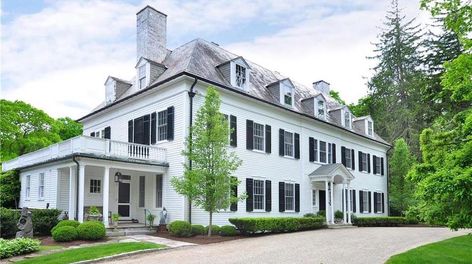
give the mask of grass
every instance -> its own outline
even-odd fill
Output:
[[[433,263],[437,264],[446,263],[471,263],[472,259],[472,235],[465,235],[433,243],[418,247],[397,255],[391,257],[386,263],[389,264],[416,263]]]
[[[65,248],[63,246],[57,245],[47,246],[41,245],[40,247],[40,251],[47,251],[52,250]]]
[[[76,262],[85,260],[89,260],[107,256],[111,256],[117,254],[147,249],[161,248],[164,246],[156,244],[147,242],[129,242],[125,243],[116,243],[104,244],[96,246],[89,246],[81,248],[71,249],[60,252],[50,254],[42,256],[35,257],[16,262],[17,263],[30,264],[36,263],[47,264],[63,264]]]

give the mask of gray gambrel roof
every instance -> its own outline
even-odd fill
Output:
[[[218,68],[221,64],[240,57],[210,42],[200,39],[196,39],[177,48],[170,52],[162,63],[167,69],[149,86],[152,87],[179,74],[186,73],[193,75],[230,89],[236,90],[241,93],[241,90],[231,86],[230,82],[223,77]],[[248,85],[245,93],[262,101],[282,106],[275,96],[273,96],[267,87],[268,85],[288,78],[277,72],[269,70],[251,61],[244,59],[250,67],[250,76]],[[295,87],[294,92],[294,106],[292,110],[304,114],[310,113],[300,102],[304,99],[318,95],[320,92],[311,87],[305,86],[290,79]],[[327,101],[327,106],[328,110],[343,107],[327,94],[322,93]],[[114,102],[123,100],[139,92],[136,86],[132,86],[119,98]],[[346,130],[345,128],[328,113],[327,118],[327,122]],[[364,137],[370,138],[354,126],[351,131]],[[81,120],[107,107],[103,104],[95,109],[93,113],[81,118]],[[373,139],[384,144],[389,144],[375,133]]]

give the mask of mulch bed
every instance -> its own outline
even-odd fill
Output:
[[[225,236],[213,235],[209,237],[205,235],[199,235],[191,237],[177,237],[171,236],[169,232],[165,232],[161,231],[162,232],[156,232],[155,234],[151,234],[154,236],[180,241],[192,243],[197,244],[206,244],[217,243],[221,242],[234,240],[246,238],[243,236]]]
[[[35,237],[35,238],[40,240],[41,241],[41,245],[48,246],[61,246],[66,247],[77,246],[83,244],[90,244],[94,243],[105,242],[109,240],[107,238],[96,241],[77,240],[68,242],[55,242],[51,236],[43,236],[41,237]]]

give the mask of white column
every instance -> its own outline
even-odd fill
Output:
[[[348,224],[351,224],[351,216],[352,212],[351,203],[351,198],[352,200],[351,195],[350,184],[348,181],[347,187],[348,197],[347,201],[348,199]]]
[[[109,172],[110,168],[107,166],[104,167],[103,186],[103,193],[102,191],[103,199],[103,222],[106,228],[107,227],[109,226],[108,212],[109,210]]]
[[[342,192],[343,202],[343,223],[346,224],[347,222],[347,203],[346,186],[347,185],[343,184]]]
[[[79,191],[78,200],[78,221],[82,223],[84,220],[84,202],[85,182],[85,165],[80,165],[79,168],[79,182],[78,193]]]
[[[69,169],[69,197],[68,212],[69,220],[73,220],[75,217],[75,188],[76,184],[75,179],[75,168],[74,166],[70,166]]]
[[[331,200],[331,223],[334,224],[334,183],[335,182],[331,181],[331,190],[330,194]]]
[[[328,191],[329,193],[328,188],[329,190],[328,185],[328,181],[325,181],[325,209],[326,207],[325,211],[326,223],[329,224],[329,200]]]

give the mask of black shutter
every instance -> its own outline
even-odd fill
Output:
[[[310,162],[314,162],[315,161],[314,156],[315,156],[314,149],[314,138],[310,137],[309,138],[309,160]]]
[[[295,184],[295,212],[300,212],[300,184]]]
[[[359,171],[363,171],[362,163],[363,155],[362,157],[362,152],[360,151],[358,151],[358,165],[359,165],[358,167]]]
[[[370,159],[370,154],[367,154],[367,170],[369,174],[371,171],[371,169],[370,162],[371,164]]]
[[[249,178],[246,178],[246,192],[247,196],[246,201],[246,211],[250,212],[253,211],[253,179]]]
[[[336,163],[336,144],[332,143],[332,163]]]
[[[363,213],[364,208],[362,207],[364,206],[363,203],[363,191],[359,190],[359,213]]]
[[[353,203],[353,207],[351,208],[353,212],[356,212],[356,192],[355,190],[351,190],[352,194],[351,193],[351,198]]]
[[[238,185],[236,184],[231,186],[231,196],[233,197],[237,197],[238,195]],[[232,202],[230,206],[230,211],[237,211],[238,202]],[[237,181],[237,177],[232,176],[232,181],[235,182]]]
[[[253,121],[251,120],[246,120],[246,149],[251,150],[253,149]]]
[[[230,130],[231,128],[230,137],[230,144],[231,146],[236,147],[237,145],[237,120],[236,116],[231,115],[230,118]]]
[[[271,182],[270,180],[266,180],[265,183],[265,211],[270,212],[272,207],[271,189]]]
[[[297,133],[295,133],[294,139],[295,147],[294,145],[295,151],[295,156],[294,154],[295,159],[300,159],[300,135]]]
[[[351,151],[352,168],[351,166],[352,171],[353,170],[355,170],[355,152],[353,148]]]
[[[284,131],[283,129],[279,129],[279,154],[280,156],[284,156],[285,155],[284,152]]]
[[[129,120],[128,123],[128,142],[132,142],[134,141],[133,136],[133,130],[134,132],[133,124],[133,120]]]
[[[346,157],[345,152],[346,154],[346,149],[343,145],[341,148],[341,160],[342,164],[346,167],[347,166],[346,163]]]
[[[279,212],[284,212],[285,210],[285,183],[283,182],[279,182]]]
[[[143,142],[141,143],[148,145],[150,144],[150,115],[145,115],[143,118]]]
[[[381,206],[382,210],[382,214],[383,213],[385,212],[384,208],[385,210],[384,197],[384,193],[381,193],[381,197],[382,207]]]
[[[167,108],[167,140],[173,140],[174,138],[174,107],[172,106]]]
[[[378,210],[377,205],[377,201],[378,197],[377,192],[374,192],[374,207],[373,205],[374,209],[374,213],[376,213]]]
[[[91,137],[95,137],[95,132],[91,132],[90,135]]]
[[[109,126],[105,128],[104,131],[104,138],[107,139],[111,139],[111,127]]]
[[[368,211],[371,212],[372,212],[372,208],[371,204],[372,205],[371,193],[369,190],[368,195]]]
[[[381,175],[384,175],[384,159],[382,156],[381,161]]]
[[[157,127],[156,112],[153,112],[151,115],[151,144],[155,144],[156,142],[156,137],[157,133],[156,131]]]
[[[373,156],[373,174],[377,174],[378,172],[377,173],[377,168],[376,164],[377,162],[377,158],[374,154]]]
[[[271,126],[269,125],[265,125],[265,152],[267,153],[271,153]]]

